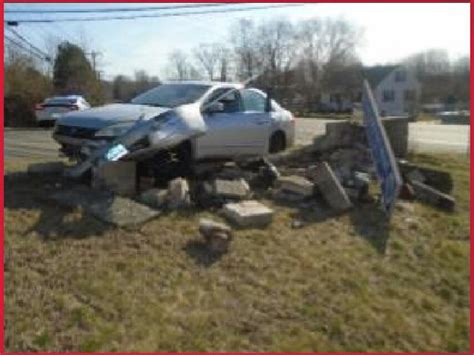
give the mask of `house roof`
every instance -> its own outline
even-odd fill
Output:
[[[397,65],[376,65],[378,66],[368,67],[364,68],[363,71],[364,78],[368,80],[370,84],[373,88],[377,87],[380,82],[394,70],[399,66]]]

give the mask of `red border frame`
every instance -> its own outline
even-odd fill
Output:
[[[473,0],[469,1],[418,0],[416,1],[405,0],[387,1],[359,1],[335,0],[331,1],[325,0],[321,0],[317,3],[470,3],[471,27],[471,35],[470,52],[472,53],[474,46],[474,40],[472,36],[474,32],[474,27],[472,23],[472,18],[474,14]],[[1,152],[0,159],[2,176],[4,176],[4,87],[4,62],[0,76],[2,83],[0,87],[0,93],[2,97],[0,106],[1,112],[0,138]],[[470,349],[469,354],[474,354],[474,329],[472,325],[474,318],[474,314],[472,306],[474,298],[472,294],[472,275],[474,272],[474,265],[472,262],[474,255],[474,250],[471,245],[470,250],[470,272],[471,276],[470,285],[470,298],[471,302],[470,317]],[[2,13],[4,13],[4,3],[77,3],[77,1],[69,0],[58,1],[50,0],[34,1],[36,0],[20,0],[16,1],[2,1]],[[0,254],[0,288],[4,296],[4,251]],[[134,1],[120,0],[116,1],[104,0],[100,1],[79,1],[83,3],[128,3]],[[0,338],[2,342],[0,346],[0,355],[5,353],[4,334],[4,326],[0,326]],[[0,201],[2,206],[4,206],[4,180],[0,179]],[[470,219],[473,219],[474,213],[472,209],[474,194],[472,188],[470,191]],[[267,0],[261,1],[251,0],[245,2],[252,3],[285,2],[299,2],[294,0],[286,1],[271,1]],[[0,318],[4,320],[4,297],[0,297]],[[474,75],[471,70],[470,84],[471,92],[470,98],[472,103],[474,98],[473,87],[473,83]],[[168,3],[171,1],[155,0],[143,0],[136,2],[145,3]],[[4,54],[4,28],[2,25],[1,48],[1,53]],[[0,242],[4,249],[4,228],[0,233]],[[471,178],[474,171],[472,166],[473,160],[471,155],[472,151],[470,147],[470,160],[471,166],[470,170]],[[2,209],[0,215],[0,222],[3,227],[4,224],[4,209]],[[51,352],[43,353],[39,352],[34,354],[63,354],[60,352]],[[440,352],[419,352],[418,354],[440,354]],[[175,0],[174,3],[187,2],[200,2],[198,1]],[[118,352],[120,353],[101,353],[104,354],[135,354],[131,353]],[[320,353],[323,354],[346,354],[342,352],[340,353]],[[470,60],[471,68],[474,61],[472,56]],[[25,354],[18,352],[11,352],[8,354]],[[474,129],[472,124],[470,130],[471,136]],[[240,2],[234,0],[224,1],[227,2]],[[206,2],[225,2],[212,0]],[[76,352],[72,354],[91,354]],[[376,353],[379,354],[397,354],[395,353]],[[3,15],[1,21],[4,26],[4,19]],[[351,353],[354,354],[370,354],[368,353]],[[285,353],[288,354],[302,354],[300,353]],[[471,243],[473,238],[471,230]],[[234,352],[226,354],[239,354]],[[257,353],[244,353],[247,354],[259,354]],[[312,1],[302,1],[305,2],[314,2]],[[205,353],[195,353],[198,354],[207,354]]]

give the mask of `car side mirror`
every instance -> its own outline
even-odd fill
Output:
[[[265,112],[271,112],[272,110],[271,100],[272,101],[271,89],[268,89],[267,92],[265,107]]]
[[[222,112],[224,111],[224,104],[221,102],[215,102],[209,106],[205,111],[210,114],[212,114]]]

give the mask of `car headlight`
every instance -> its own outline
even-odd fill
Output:
[[[97,137],[115,137],[123,135],[126,132],[133,126],[133,122],[132,124],[128,123],[122,123],[120,124],[112,125],[99,130],[99,131],[95,133],[96,138]]]

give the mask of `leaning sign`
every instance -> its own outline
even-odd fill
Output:
[[[390,144],[378,113],[378,110],[372,92],[366,79],[363,84],[363,94],[362,103],[364,115],[364,124],[367,136],[368,142],[376,169],[382,192],[382,204],[386,213],[390,216],[392,212],[402,184],[402,182],[396,161]]]

